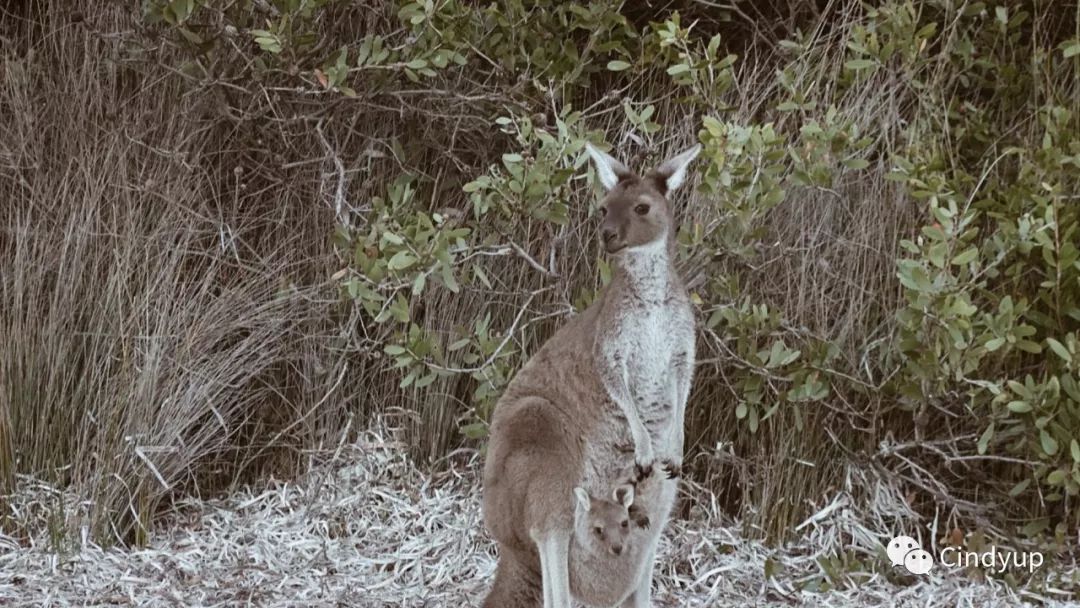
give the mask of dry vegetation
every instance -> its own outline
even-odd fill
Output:
[[[96,506],[89,511],[94,536],[128,541],[145,538],[146,526],[168,496],[219,491],[238,478],[256,476],[266,464],[294,465],[299,450],[338,436],[345,417],[343,406],[358,383],[344,379],[346,365],[330,346],[339,330],[333,316],[338,294],[328,283],[333,214],[317,201],[242,173],[240,149],[249,140],[218,120],[207,120],[212,102],[192,97],[163,64],[141,73],[125,60],[134,16],[115,5],[85,12],[86,21],[74,21],[62,4],[29,3],[36,11],[2,13],[4,49],[0,94],[0,322],[0,482],[10,491],[21,472],[68,484]]]
[[[999,12],[1007,3],[887,2],[879,14],[855,2],[627,3],[503,2],[345,2],[145,2],[146,16],[125,2],[35,0],[0,11],[0,525],[8,537],[40,546],[40,524],[53,550],[118,541],[181,550],[150,533],[155,519],[181,511],[186,501],[305,471],[311,455],[357,439],[376,413],[393,412],[413,461],[439,471],[452,448],[481,446],[490,406],[515,369],[570,314],[590,300],[608,272],[593,235],[592,188],[580,146],[605,139],[635,167],[700,139],[706,148],[681,211],[682,266],[701,301],[700,363],[688,413],[689,469],[704,489],[683,505],[702,535],[725,514],[740,521],[746,536],[784,543],[809,534],[801,525],[843,496],[847,530],[809,539],[793,556],[859,550],[788,578],[798,583],[875,571],[872,543],[903,527],[936,539],[955,527],[1010,538],[1026,523],[1046,551],[1066,553],[1076,532],[1080,449],[1069,442],[1076,433],[1077,289],[1068,244],[1076,239],[1075,170],[1059,158],[1079,154],[1075,113],[1080,112],[1070,40],[1080,39],[1075,13],[1036,0]],[[938,205],[982,231],[948,233],[946,255],[919,240],[944,224]],[[695,593],[726,566],[708,560],[665,575]],[[30,518],[17,495],[40,481],[66,491],[42,494]],[[1048,245],[1014,227],[1022,216],[1055,239]],[[475,489],[460,481],[453,496],[472,506]],[[987,73],[1013,76],[1010,86],[987,86]],[[752,572],[764,567],[766,548],[755,544]],[[236,521],[224,516],[205,523],[225,531]],[[491,566],[469,562],[466,579]],[[304,537],[298,556],[323,541]],[[1010,293],[1021,312],[1003,311]]]
[[[0,604],[30,608],[96,605],[317,607],[350,608],[479,606],[495,567],[494,545],[480,529],[479,456],[475,451],[459,451],[437,475],[421,471],[404,455],[405,443],[383,427],[335,450],[313,455],[311,472],[293,481],[272,480],[218,501],[183,501],[139,549],[101,548],[86,536],[58,554],[46,536],[36,537],[29,548],[10,546],[0,535]],[[738,534],[739,525],[724,515],[705,489],[693,483],[686,485],[687,499],[696,502],[690,519],[675,521],[662,540],[654,599],[656,608],[734,608],[750,605],[808,606],[824,608],[950,606],[962,607],[1041,605],[1050,608],[1068,605],[1067,577],[1077,572],[1077,565],[1058,564],[1061,579],[1047,582],[1042,589],[1012,588],[1000,580],[974,585],[965,573],[936,572],[925,578],[891,571],[856,568],[836,572],[823,556],[851,553],[877,563],[882,539],[851,515],[835,509],[815,519],[800,542],[773,548]],[[18,510],[28,512],[55,499],[55,489],[28,481],[23,484]],[[880,499],[902,509],[902,502],[882,486]],[[848,488],[833,497],[841,503],[849,499]],[[855,471],[852,483],[868,482]]]

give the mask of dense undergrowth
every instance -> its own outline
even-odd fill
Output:
[[[605,1],[404,2],[147,0],[139,13],[120,5],[39,0],[20,13],[0,12],[3,37],[0,149],[0,482],[11,488],[18,473],[56,478],[88,489],[95,532],[131,541],[177,492],[207,492],[303,461],[303,450],[335,445],[374,411],[398,414],[419,459],[435,461],[457,444],[482,445],[486,418],[513,371],[572,313],[587,305],[610,274],[594,235],[596,187],[585,162],[584,141],[604,142],[632,166],[643,167],[697,140],[706,146],[686,194],[678,198],[680,261],[700,312],[699,367],[688,413],[689,471],[715,488],[725,507],[765,535],[782,539],[842,483],[847,467],[862,467],[905,487],[915,511],[943,515],[947,527],[995,526],[1009,533],[1065,535],[1076,532],[1080,486],[1080,271],[1076,196],[1080,161],[1080,37],[1076,3],[922,1],[784,3],[680,1],[654,5]]]

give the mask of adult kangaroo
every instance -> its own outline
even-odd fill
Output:
[[[642,484],[633,502],[651,521],[637,562],[625,565],[637,572],[631,577],[613,577],[622,588],[605,590],[606,605],[640,608],[649,607],[652,573],[658,540],[674,503],[684,444],[684,413],[694,366],[694,317],[688,294],[674,267],[676,224],[667,196],[685,182],[687,168],[701,150],[697,144],[640,177],[616,159],[588,145],[587,149],[607,194],[600,202],[602,244],[613,261],[612,281],[593,303],[553,335],[516,375],[494,409],[484,473],[483,510],[485,524],[500,546],[500,558],[491,592],[485,600],[485,608],[536,608],[571,608],[571,597],[591,605],[589,596],[571,588],[569,572],[575,565],[570,549],[574,526],[576,486],[595,496],[605,496],[618,484],[653,476],[655,463],[667,471],[661,483]]]

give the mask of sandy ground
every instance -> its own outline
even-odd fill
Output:
[[[495,550],[480,524],[477,456],[461,455],[459,469],[432,476],[418,470],[403,458],[401,445],[372,432],[358,444],[340,449],[301,481],[275,482],[219,500],[178,504],[180,514],[159,526],[146,549],[103,549],[84,539],[74,539],[67,550],[57,555],[44,533],[28,546],[0,534],[0,606],[189,606],[478,607],[495,566]],[[824,508],[803,543],[776,550],[740,537],[737,523],[725,520],[699,491],[692,520],[669,523],[656,570],[654,603],[656,607],[697,606],[951,606],[1074,605],[1064,580],[1075,581],[1077,566],[1050,565],[1056,572],[1025,588],[1011,590],[1003,581],[974,581],[969,573],[941,568],[924,577],[890,571],[882,555],[889,535],[833,534],[834,528],[847,526],[839,508]],[[27,481],[9,508],[25,513],[51,490]],[[855,564],[878,563],[874,573],[859,565],[838,571],[823,564],[844,550],[864,558]],[[862,538],[861,546],[829,548],[831,538]],[[765,578],[767,560],[773,576]]]

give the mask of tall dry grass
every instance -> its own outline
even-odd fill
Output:
[[[161,64],[126,62],[124,37],[137,23],[126,6],[85,4],[87,22],[72,22],[68,3],[52,1],[20,14],[0,12],[7,40],[0,60],[0,308],[0,486],[11,491],[19,474],[71,485],[92,502],[86,520],[68,524],[89,527],[98,538],[138,542],[155,514],[179,494],[212,495],[235,482],[273,473],[286,474],[305,461],[302,450],[337,441],[347,419],[345,408],[357,386],[339,343],[329,241],[335,216],[315,195],[304,197],[245,173],[246,141],[217,118],[212,100],[190,97],[184,83]],[[6,525],[15,526],[14,515],[0,505]]]

